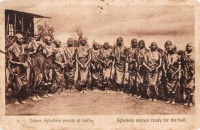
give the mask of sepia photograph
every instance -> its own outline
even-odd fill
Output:
[[[195,4],[186,4],[179,1],[175,4],[171,1],[167,4],[160,4],[154,1],[147,1],[141,4],[133,0],[80,0],[71,1],[57,0],[45,0],[28,1],[17,0],[15,1],[7,0],[1,2],[2,19],[1,23],[3,28],[1,40],[4,45],[0,47],[1,63],[5,68],[1,69],[3,88],[1,93],[3,97],[5,107],[2,107],[6,118],[20,117],[17,121],[23,116],[24,118],[41,116],[115,116],[117,115],[122,116],[126,115],[131,116],[161,115],[166,116],[175,115],[179,116],[183,115],[188,116],[196,114],[196,108],[199,104],[195,99],[195,78],[195,59],[197,52],[196,43],[197,20],[195,12],[196,8]],[[154,120],[143,120],[143,122],[161,122],[160,119]],[[188,122],[186,118],[175,120],[178,122]],[[89,117],[85,122],[94,122]],[[123,119],[117,118],[117,123],[123,121]],[[31,119],[29,123],[35,122]]]
[[[80,4],[55,7],[60,4],[56,2],[47,5],[48,10],[39,10],[45,3],[41,3],[29,8],[23,10],[5,9],[5,63],[6,67],[5,72],[5,85],[6,115],[51,115],[62,114],[71,115],[126,114],[191,114],[194,105],[195,77],[194,40],[194,6],[171,6],[167,5],[139,6],[126,6],[112,5],[101,0],[99,4],[84,5]],[[83,11],[77,11],[80,7]]]

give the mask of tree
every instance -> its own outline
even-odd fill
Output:
[[[55,37],[53,37],[54,29],[54,28],[45,23],[47,22],[44,22],[44,24],[45,25],[38,25],[37,28],[38,29],[37,33],[38,37],[44,39],[45,36],[49,36],[53,38]]]

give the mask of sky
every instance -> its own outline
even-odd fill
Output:
[[[181,49],[184,49],[186,44],[189,42],[194,43],[194,10],[193,6],[177,5],[136,5],[129,2],[125,2],[110,0],[95,0],[93,1],[77,0],[65,2],[57,1],[53,0],[49,1],[40,1],[36,0],[31,2],[29,1],[25,1],[17,0],[17,2],[13,2],[7,1],[4,7],[8,9],[14,9],[20,11],[28,12],[51,17],[51,19],[45,19],[41,20],[38,24],[44,24],[44,21],[48,23],[49,25],[54,27],[55,31],[54,36],[55,34],[56,39],[60,39],[64,45],[69,37],[77,38],[77,31],[83,32],[83,36],[87,37],[89,45],[92,45],[92,42],[95,41],[102,44],[107,40],[111,45],[115,44],[117,37],[121,36],[124,40],[124,44],[127,46],[130,46],[130,42],[133,37],[139,40],[145,40],[147,47],[153,41],[157,42],[162,49],[165,41],[170,40]]]

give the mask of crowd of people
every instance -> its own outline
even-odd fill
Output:
[[[80,91],[81,94],[86,93],[90,90],[94,92],[102,92],[106,94],[113,90],[118,94],[129,94],[137,99],[144,98],[152,102],[156,102],[159,99],[166,100],[166,104],[176,104],[176,99],[177,95],[181,95],[185,106],[193,106],[193,96],[195,88],[195,67],[194,50],[192,44],[188,43],[185,50],[178,51],[176,46],[170,41],[166,41],[165,46],[165,51],[159,48],[156,42],[152,42],[148,50],[144,40],[138,40],[134,38],[130,41],[130,47],[125,46],[122,37],[118,37],[115,45],[112,46],[107,42],[101,45],[95,41],[90,49],[86,39],[88,38],[82,37],[77,41],[78,45],[75,46],[75,42],[73,38],[68,38],[67,42],[65,46],[61,46],[61,41],[50,36],[46,36],[43,38],[37,38],[31,37],[28,41],[24,41],[24,37],[20,34],[15,34],[14,39],[6,49],[6,90],[11,89],[15,104],[26,103],[27,97],[32,96],[31,98],[35,101],[42,100],[42,98],[47,98],[55,94],[61,94],[65,88],[71,93],[75,90]],[[76,74],[78,78],[74,78]]]

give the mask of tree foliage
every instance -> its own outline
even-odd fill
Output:
[[[47,24],[46,23],[45,21],[44,25],[38,25],[37,28],[38,29],[37,32],[38,37],[42,38],[42,40],[45,36],[49,36],[53,38],[54,28],[51,26]]]

